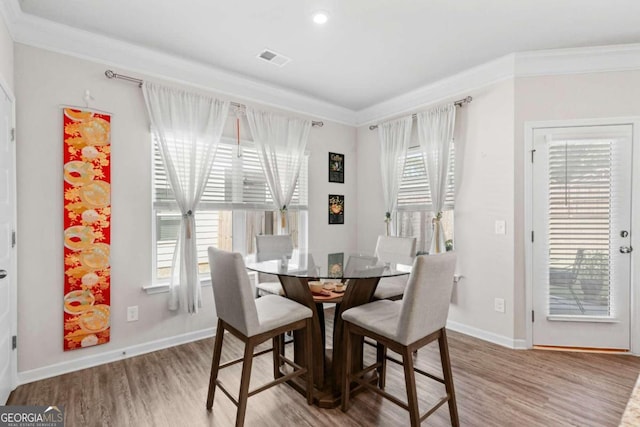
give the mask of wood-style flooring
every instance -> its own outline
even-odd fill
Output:
[[[463,426],[617,426],[640,370],[640,358],[622,355],[579,353],[536,350],[521,351],[511,350],[458,333],[449,332],[449,344],[460,419]],[[235,406],[220,392],[216,393],[213,411],[208,413],[205,406],[213,343],[213,339],[208,339],[20,386],[11,395],[8,404],[65,405],[66,426],[232,426],[235,418]],[[303,397],[285,383],[250,398],[245,426],[400,426],[409,424],[409,413],[369,391],[353,397],[350,411],[344,413],[338,408],[329,410],[307,405]],[[422,411],[444,393],[443,386],[418,375],[418,393]],[[265,355],[254,359],[251,389],[267,382],[272,376],[271,355]],[[416,357],[416,366],[441,374],[436,343],[421,350]],[[405,398],[402,369],[391,362],[388,366],[387,391]],[[241,356],[242,349],[239,341],[229,334],[225,339],[222,361]],[[233,391],[239,388],[240,364],[222,371],[219,378]],[[445,404],[422,424],[433,426],[450,426],[448,410]],[[374,359],[375,350],[365,345],[365,361]],[[327,313],[327,321],[333,317]]]

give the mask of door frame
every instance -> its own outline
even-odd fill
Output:
[[[16,241],[16,246],[12,249],[14,252],[11,266],[9,267],[11,272],[9,276],[10,310],[12,310],[11,327],[11,336],[17,336],[18,308],[17,302],[18,264],[17,260],[18,248],[17,238]],[[14,209],[13,231],[17,232],[17,223],[18,219],[17,210],[17,144],[17,133],[14,133],[14,139],[10,142],[12,149],[12,161],[14,165],[13,172]],[[16,120],[15,97],[10,87],[2,75],[0,75],[0,89],[8,98],[11,104],[10,111],[11,115],[10,122],[10,129],[16,129]],[[17,348],[11,352],[11,370],[10,374],[11,378],[11,386],[14,391],[18,384],[18,360],[17,356],[18,350]]]
[[[533,145],[533,133],[535,129],[544,128],[577,127],[612,125],[632,125],[632,186],[631,190],[632,198],[631,246],[637,249],[631,253],[630,316],[630,353],[640,356],[640,214],[640,185],[635,185],[634,178],[640,175],[640,116],[624,117],[563,120],[537,121],[527,121],[524,125],[524,210],[524,228],[522,232],[525,249],[525,304],[526,348],[533,348],[533,321],[532,317],[533,303],[533,249],[531,239],[531,233],[533,229],[533,169],[531,160]]]

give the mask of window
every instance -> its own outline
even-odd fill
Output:
[[[432,200],[427,177],[427,171],[422,152],[419,146],[408,148],[397,201],[397,211],[395,221],[397,236],[417,237],[416,251],[421,252],[428,252],[431,243],[433,214]],[[453,215],[455,191],[454,173],[455,169],[455,152],[453,144],[451,145],[446,198],[441,221],[444,229],[447,250],[453,247]]]
[[[211,170],[208,182],[196,214],[197,243],[200,274],[209,273],[207,247],[212,246],[225,250],[240,252],[246,254],[254,252],[254,235],[259,234],[273,234],[277,229],[280,218],[280,211],[275,211],[269,189],[256,151],[252,144],[245,142],[240,147],[232,141],[223,138],[217,149],[214,164]],[[176,241],[180,228],[180,213],[174,200],[171,188],[163,167],[163,161],[155,140],[153,146],[153,198],[154,244],[154,266],[156,280],[169,279]],[[299,179],[288,212],[288,228],[292,236],[296,247],[306,241],[308,194],[308,157],[301,166]]]

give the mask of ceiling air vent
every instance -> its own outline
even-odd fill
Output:
[[[287,57],[272,50],[266,49],[260,53],[257,57],[263,60],[279,67],[282,67],[291,61],[291,59]]]

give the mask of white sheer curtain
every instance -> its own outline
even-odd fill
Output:
[[[304,158],[309,133],[312,123],[308,120],[286,117],[271,113],[258,111],[247,107],[247,118],[260,161],[265,174],[275,207],[281,215],[279,234],[287,234],[287,210],[293,196],[299,174],[300,168]]]
[[[211,97],[146,82],[143,85],[143,92],[154,134],[158,142],[167,176],[178,207],[182,214],[182,220],[173,260],[170,286],[169,309],[174,311],[183,306],[190,313],[197,313],[201,305],[201,289],[198,276],[195,213],[205,188],[228,113],[229,102],[217,100]]]
[[[385,221],[387,225],[386,230],[388,236],[390,233],[390,224],[392,216],[397,204],[397,199],[404,168],[407,150],[410,142],[412,123],[412,117],[410,116],[405,118],[379,124],[378,129],[381,151],[381,170],[383,194],[385,207]]]
[[[444,233],[440,219],[446,196],[447,182],[451,145],[453,138],[455,123],[456,108],[454,104],[448,104],[417,115],[418,137],[423,154],[428,177],[434,216],[433,224],[434,230],[429,253],[438,253],[446,251]]]

